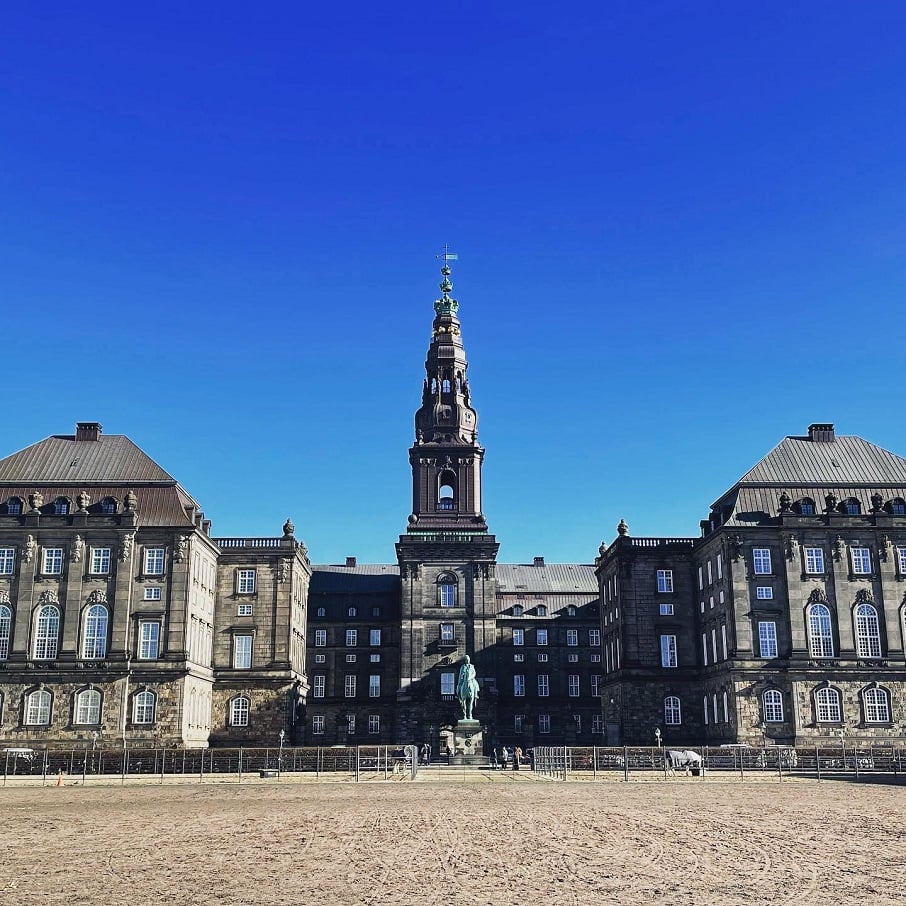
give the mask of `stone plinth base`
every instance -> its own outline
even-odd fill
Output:
[[[483,756],[483,737],[481,723],[476,720],[461,720],[454,726],[454,756]]]

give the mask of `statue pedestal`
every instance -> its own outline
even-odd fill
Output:
[[[467,720],[463,719],[458,721],[454,728],[454,756],[483,756],[483,736],[481,723],[476,720]]]

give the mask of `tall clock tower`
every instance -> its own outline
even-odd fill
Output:
[[[435,317],[426,361],[421,406],[415,414],[415,442],[408,452],[412,474],[412,508],[407,529],[396,546],[401,575],[401,649],[398,739],[427,740],[437,747],[441,729],[460,717],[453,687],[462,657],[468,654],[475,664],[481,691],[474,717],[487,726],[494,724],[496,697],[493,656],[496,628],[496,594],[495,563],[499,545],[488,529],[481,505],[481,473],[484,451],[478,441],[478,414],[473,407],[456,300],[451,297],[449,257],[444,255],[440,298],[434,302]]]

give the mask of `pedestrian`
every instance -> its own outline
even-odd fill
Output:
[[[502,758],[502,767],[504,770],[507,768],[509,759],[509,752],[507,746],[503,746],[502,749],[501,760]]]
[[[498,756],[497,749],[493,748],[492,750],[490,763],[492,768],[498,768]]]
[[[519,771],[520,767],[520,763],[522,755],[522,751],[521,747],[516,746],[514,750],[513,757],[513,771]]]
[[[426,765],[429,760],[429,748],[427,743],[424,743],[420,750],[420,756],[421,764]]]

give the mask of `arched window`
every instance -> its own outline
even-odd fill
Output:
[[[840,511],[848,515],[859,515],[861,512],[861,503],[855,498],[849,498],[840,503]]]
[[[326,608],[322,607],[318,607],[320,608],[317,608],[317,614],[315,614],[319,617],[325,617],[326,615]]]
[[[249,698],[244,696],[238,696],[231,701],[230,706],[230,725],[236,727],[243,727],[248,726],[249,722],[250,704]]]
[[[517,616],[518,617],[523,615],[524,611],[523,607],[520,605],[515,605],[512,609],[513,616]]]
[[[888,511],[893,515],[906,515],[906,502],[901,498],[893,498],[887,505]]]
[[[438,505],[438,510],[453,511],[456,507],[455,491],[456,481],[456,474],[450,470],[446,470],[439,476]]]
[[[448,378],[444,378],[442,381],[441,389],[443,393],[450,393],[451,389],[451,383]]]
[[[575,606],[570,605],[567,609],[567,616],[572,617],[576,617],[577,610]]]
[[[25,723],[28,725],[49,725],[51,718],[52,697],[50,691],[43,689],[38,689],[28,694],[26,699],[25,714]]]
[[[21,515],[23,503],[21,498],[15,497],[11,497],[6,501],[5,508],[6,514],[11,515]]]
[[[357,608],[354,606],[350,606],[348,609],[347,613],[348,617],[356,617],[357,615]]]
[[[803,516],[811,516],[815,515],[815,501],[808,497],[804,497],[796,502],[794,505],[794,510]]]
[[[33,652],[34,659],[51,660],[57,658],[60,620],[60,611],[55,605],[45,605],[39,609],[37,616]]]
[[[829,658],[834,656],[834,651],[831,618],[830,610],[825,604],[817,603],[810,606],[808,610],[808,620],[809,648],[811,656],[821,658]]]
[[[891,718],[888,693],[882,688],[876,686],[865,689],[863,693],[864,711],[866,722],[889,723]]]
[[[102,499],[100,503],[100,511],[104,514],[115,514],[117,510],[117,501],[112,497],[109,496]]]
[[[456,607],[458,586],[455,576],[449,574],[445,574],[438,578],[438,603],[440,607]]]
[[[68,515],[70,512],[70,501],[64,497],[59,497],[54,501],[53,508],[53,513],[56,515]]]
[[[859,657],[868,658],[878,658],[882,657],[879,622],[877,612],[874,606],[868,603],[862,603],[857,607],[855,612],[856,624],[857,652]]]
[[[76,694],[75,713],[75,718],[74,723],[79,724],[99,724],[101,712],[101,692],[95,689],[85,689]]]
[[[768,689],[763,694],[763,718],[766,723],[774,723],[783,722],[783,702],[781,692],[775,689]]]
[[[106,656],[108,625],[108,608],[101,604],[94,604],[87,610],[84,621],[82,649],[81,658],[86,659],[101,659]]]
[[[151,690],[142,690],[136,694],[133,700],[133,724],[151,724],[155,723],[156,696]]]
[[[673,726],[681,724],[681,706],[680,699],[675,696],[667,696],[664,700],[664,724]]]
[[[828,687],[818,689],[815,693],[816,715],[818,722],[825,723],[840,723],[842,720],[842,714],[840,694],[836,689]]]
[[[535,609],[537,616],[548,616],[548,610],[545,605],[538,605]]]
[[[4,604],[0,604],[0,661],[8,659],[9,653],[11,633],[12,617],[11,608]]]

